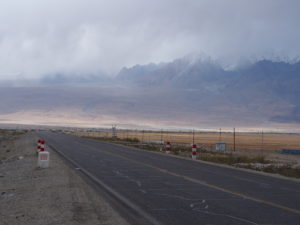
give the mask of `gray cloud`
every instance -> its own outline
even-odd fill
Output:
[[[99,73],[103,71],[109,73],[116,72],[123,66],[153,62],[168,61],[190,53],[204,53],[227,64],[235,63],[242,58],[255,57],[259,58],[264,57],[272,58],[281,57],[293,58],[298,56],[300,49],[298,42],[300,38],[300,28],[298,30],[300,2],[296,0],[181,0],[154,0],[150,1],[134,0],[113,0],[109,1],[91,0],[1,0],[0,5],[0,79],[9,79],[32,78],[47,74],[59,72],[74,73]]]

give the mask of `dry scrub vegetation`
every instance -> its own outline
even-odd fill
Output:
[[[283,149],[300,149],[300,134],[262,133],[261,132],[253,133],[236,132],[235,138],[236,150],[252,150],[275,151]],[[171,141],[172,144],[188,144],[192,143],[193,136],[191,132],[169,132],[165,131],[161,133],[162,132],[148,131],[135,131],[119,130],[116,134],[117,138],[124,139],[128,138],[131,139],[137,139],[142,142],[150,142],[163,140],[164,141]],[[215,132],[195,132],[194,137],[194,142],[205,146],[208,148],[214,148],[216,142],[222,141],[227,143],[228,150],[233,150],[233,144],[234,140],[232,132],[224,132],[220,135],[219,133]],[[112,137],[111,131],[106,132],[104,131],[102,132],[76,132],[75,135],[93,137],[97,137],[108,138]]]
[[[264,172],[280,174],[286,176],[300,178],[300,155],[287,155],[281,154],[277,151],[284,148],[295,149],[300,149],[300,135],[296,134],[282,134],[236,133],[236,151],[233,151],[233,133],[222,133],[221,138],[219,133],[196,133],[194,139],[198,146],[198,159],[200,160],[224,164],[230,165],[236,167],[251,169]],[[172,154],[184,157],[191,157],[191,151],[192,133],[179,133],[171,132],[167,133],[153,132],[121,132],[117,133],[117,137],[113,138],[111,133],[107,132],[78,132],[73,134],[79,136],[102,140],[152,151],[163,151],[164,146],[161,144],[161,140],[165,141],[168,140],[172,142]],[[215,143],[220,141],[228,143],[227,151],[215,151]]]

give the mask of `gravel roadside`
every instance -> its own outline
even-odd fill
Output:
[[[54,152],[48,148],[47,149],[50,153],[50,167],[46,169],[41,169],[37,168],[37,159],[35,151],[37,137],[32,133],[27,133],[1,142],[0,153],[0,225],[61,225],[75,225],[79,224],[86,225],[129,225],[110,205],[107,201],[102,198],[92,187],[85,182],[78,172],[70,167]]]

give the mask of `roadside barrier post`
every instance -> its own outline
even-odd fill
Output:
[[[167,141],[165,147],[165,152],[169,154],[171,150],[171,145],[170,141]]]
[[[196,144],[192,144],[192,159],[195,160],[197,159],[197,145]]]
[[[45,141],[44,140],[40,140],[40,151],[45,151]]]
[[[45,150],[45,142],[46,141],[42,140],[40,142],[40,147],[38,155],[38,159],[37,166],[41,168],[47,168],[49,167],[49,163],[50,153],[46,151]]]
[[[39,151],[40,151],[41,143],[42,140],[40,139],[38,139],[37,146],[36,154],[38,155]]]

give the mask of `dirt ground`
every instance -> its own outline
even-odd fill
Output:
[[[250,133],[237,133],[236,138],[236,151],[233,153],[232,133],[224,133],[222,136],[222,141],[226,142],[228,147],[226,152],[241,155],[253,156],[260,155],[264,155],[266,159],[271,161],[275,164],[290,164],[296,167],[300,167],[300,155],[281,154],[278,150],[285,148],[296,149],[300,149],[300,134],[271,134],[273,133],[266,134]],[[170,140],[173,146],[190,146],[192,139],[191,133],[174,133],[144,132],[124,132],[126,131],[117,133],[118,138],[124,139],[129,138],[137,138],[141,142],[138,144],[147,143],[159,143],[160,140]],[[196,133],[194,139],[198,146],[208,150],[215,150],[215,144],[218,140],[220,138],[218,133]],[[105,138],[113,136],[108,132],[77,132],[72,134],[78,136],[93,138],[101,137]],[[186,154],[182,152],[182,156],[190,157],[190,153]]]
[[[236,150],[241,151],[247,150],[252,151],[252,150],[261,151],[277,151],[283,149],[300,149],[300,134],[266,133],[250,133],[236,132],[235,139],[235,144]],[[163,133],[159,132],[125,131],[120,131],[116,133],[117,137],[122,139],[127,138],[136,138],[143,142],[151,142],[153,141],[158,142],[162,140],[165,141],[170,141],[174,144],[191,144],[193,139],[192,133],[170,132],[164,131]],[[200,145],[202,144],[210,148],[214,148],[216,142],[227,142],[227,149],[232,152],[233,148],[233,142],[234,140],[233,133],[224,132],[220,135],[219,133],[211,133],[199,132],[194,134],[194,142]],[[111,132],[77,132],[74,134],[80,136],[97,137],[110,137],[112,136]]]
[[[35,151],[37,137],[32,133],[28,133],[16,136],[11,135],[4,137],[0,135],[0,225],[74,225],[78,224],[87,225],[128,225],[126,221],[89,185],[83,179],[76,170],[70,167],[54,152],[48,148],[50,155],[50,168],[44,169],[37,168],[37,159]]]

